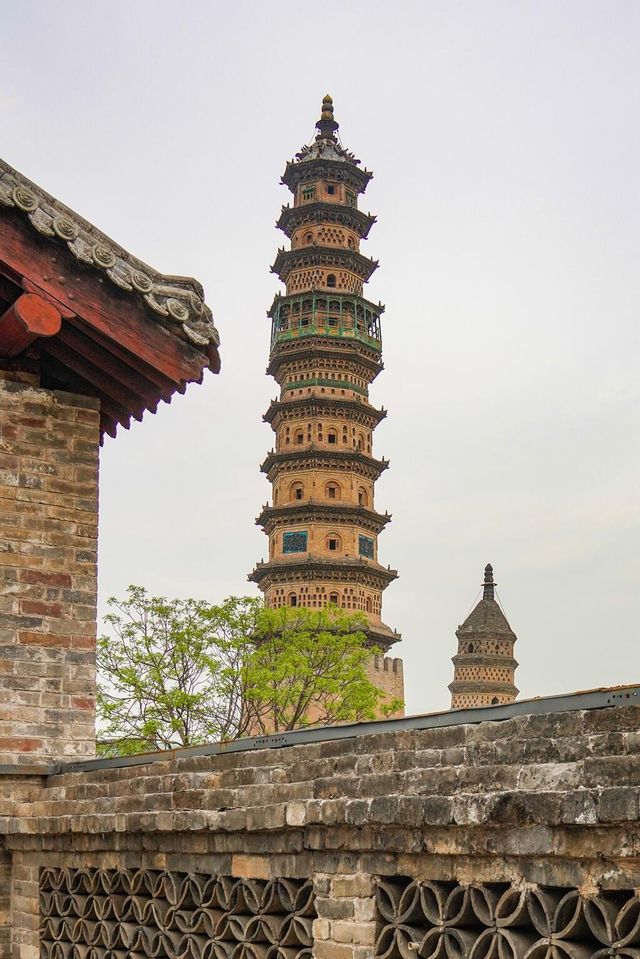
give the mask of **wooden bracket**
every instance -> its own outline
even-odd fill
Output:
[[[58,309],[35,293],[26,293],[19,297],[0,318],[0,357],[10,358],[18,356],[33,342],[40,337],[50,337],[57,334],[61,327],[61,315]]]

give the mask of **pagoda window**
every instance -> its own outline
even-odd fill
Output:
[[[353,239],[350,237],[349,237],[347,243],[348,241],[348,247],[353,250],[355,247],[355,245]]]
[[[312,200],[315,196],[315,187],[311,186],[309,187],[304,187],[302,191],[302,196],[304,201]]]
[[[338,318],[334,317],[329,317],[328,320],[328,324],[330,327],[334,327],[338,325]]]
[[[341,499],[341,490],[340,486],[336,483],[328,483],[325,487],[326,497],[333,499]]]
[[[327,538],[327,547],[329,551],[336,551],[340,550],[341,546],[341,541],[339,537],[332,535]]]
[[[313,234],[311,233],[307,233],[305,238],[305,242],[308,244],[312,244],[313,242]]]
[[[372,602],[370,597],[367,597],[365,601],[365,609],[367,613],[371,613],[372,611]]]
[[[335,288],[337,283],[335,274],[329,274],[327,277],[326,283],[327,287],[331,288]]]
[[[290,488],[290,501],[298,501],[303,499],[304,491],[304,487],[302,483],[297,482],[293,484]]]
[[[329,594],[329,603],[330,603],[334,605],[339,605],[340,599],[339,594],[334,592],[333,592]]]
[[[338,435],[336,429],[330,429],[327,433],[327,442],[331,444],[337,444],[338,440]]]
[[[346,193],[346,203],[348,206],[355,207],[357,206],[357,198],[356,194],[351,191],[347,190]]]
[[[358,490],[358,502],[360,506],[368,506],[368,499],[367,494],[365,489],[361,487]]]
[[[293,607],[297,607],[298,603],[297,602],[297,597],[295,593],[291,593],[288,598],[289,602],[289,606]]]
[[[296,432],[295,436],[295,440],[296,444],[301,445],[304,443],[304,434],[302,430]]]
[[[331,184],[327,184],[327,192],[330,196],[335,194],[335,185]]]

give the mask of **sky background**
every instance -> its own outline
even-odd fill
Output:
[[[221,335],[222,371],[104,444],[101,463],[100,601],[137,583],[158,594],[220,600],[228,594],[256,593],[245,576],[267,552],[266,537],[253,523],[270,490],[258,467],[273,438],[261,418],[277,388],[265,375],[270,333],[265,312],[280,284],[268,269],[285,238],[273,226],[289,191],[278,184],[286,161],[313,136],[323,94],[332,93],[342,141],[375,175],[360,206],[379,218],[363,250],[381,263],[365,294],[387,304],[383,320],[384,372],[373,385],[370,398],[390,414],[376,432],[374,453],[392,461],[377,487],[376,506],[394,516],[380,540],[380,559],[401,574],[384,595],[384,620],[402,632],[408,713],[447,708],[456,630],[477,599],[485,563],[493,563],[500,599],[518,639],[516,683],[525,697],[640,680],[639,428],[640,4],[634,1],[457,0],[326,0],[321,6],[286,0],[116,0],[1,3],[0,128],[3,158],[135,254],[163,272],[196,276],[203,284]]]

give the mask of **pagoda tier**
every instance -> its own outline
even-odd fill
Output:
[[[325,98],[316,140],[288,163],[282,181],[294,194],[293,206],[284,207],[277,224],[291,241],[291,250],[280,249],[272,269],[286,285],[286,293],[276,295],[268,314],[272,323],[268,373],[276,379],[281,391],[263,417],[275,431],[275,447],[260,465],[272,486],[272,498],[256,520],[269,538],[268,561],[259,563],[249,577],[263,591],[268,607],[303,606],[319,609],[332,604],[367,616],[369,643],[385,650],[401,637],[381,621],[382,593],[398,574],[378,561],[378,537],[392,517],[375,509],[375,483],[389,463],[373,455],[373,432],[386,413],[369,404],[369,387],[382,369],[381,317],[385,307],[362,297],[362,289],[379,264],[360,253],[360,242],[366,238],[376,218],[358,210],[358,200],[372,176],[337,140],[331,98]],[[387,695],[402,695],[402,690],[385,690]]]
[[[314,522],[329,524],[351,525],[363,528],[378,535],[391,520],[391,515],[378,513],[365,507],[346,504],[329,504],[318,501],[310,500],[302,504],[291,503],[281,507],[264,506],[262,512],[256,519],[256,523],[269,535],[281,526],[296,523]]]
[[[295,194],[301,185],[327,180],[337,184],[343,184],[355,190],[356,194],[364,193],[373,174],[359,166],[360,162],[350,153],[342,148],[336,141],[329,143],[316,140],[312,145],[303,147],[294,161],[288,161],[281,182]],[[349,205],[356,205],[354,196],[354,201],[350,201]]]
[[[338,204],[310,202],[301,207],[282,206],[281,214],[275,226],[280,229],[291,239],[297,230],[307,225],[313,225],[321,220],[326,223],[335,224],[346,227],[359,235],[361,239],[366,239],[371,228],[376,221],[376,217],[353,208]]]
[[[311,246],[290,250],[279,249],[275,260],[270,272],[276,273],[283,282],[288,282],[294,270],[306,270],[310,268],[325,267],[348,271],[361,279],[363,283],[367,282],[379,264],[371,258],[365,257],[354,250],[337,247]],[[327,288],[332,288],[332,284],[328,281]]]
[[[278,430],[281,425],[291,420],[300,418],[335,417],[348,416],[354,422],[372,430],[387,416],[387,412],[384,408],[377,409],[364,402],[356,404],[351,400],[337,399],[333,397],[302,396],[284,401],[273,400],[263,417],[263,421],[271,424],[274,430]]]
[[[326,371],[330,369],[336,371],[348,369],[352,375],[349,388],[355,394],[366,397],[367,393],[366,387],[360,386],[357,380],[363,380],[369,385],[384,368],[380,358],[380,350],[356,337],[333,337],[311,334],[294,337],[279,336],[273,346],[267,371],[285,389],[292,390],[288,384],[294,382],[292,374],[303,371],[312,363]],[[333,383],[329,386],[338,388],[338,393],[320,390],[320,395],[342,396],[340,389],[347,389],[347,383]],[[289,380],[284,379],[288,374]]]
[[[304,450],[270,451],[260,467],[271,483],[283,472],[305,470],[349,471],[359,476],[367,477],[375,482],[389,466],[389,460],[377,460],[370,456],[358,451],[323,449],[311,442]]]

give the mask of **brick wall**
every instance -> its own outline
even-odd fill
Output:
[[[36,376],[0,371],[0,763],[30,763],[77,757],[91,757],[94,753],[94,677],[96,616],[99,417],[97,400],[39,388]]]
[[[638,829],[640,786],[640,705],[605,708],[520,716],[498,722],[387,732],[383,722],[375,734],[325,742],[224,754],[175,751],[135,766],[95,765],[83,771],[2,780],[6,797],[0,804],[0,841],[11,856],[13,872],[11,924],[15,957],[37,959],[39,952],[38,884],[41,867],[187,872],[264,880],[282,877],[313,881],[317,916],[313,924],[315,959],[371,959],[384,926],[375,897],[381,882],[396,881],[479,888],[482,902],[511,889],[553,898],[559,889],[569,891],[578,910],[591,900],[619,910],[640,886],[640,835]],[[588,955],[579,943],[576,955]]]
[[[402,659],[384,656],[375,656],[368,665],[367,672],[369,680],[384,693],[384,704],[394,700],[399,700],[404,704],[404,690],[403,663]],[[398,717],[405,716],[404,708],[392,714]]]

